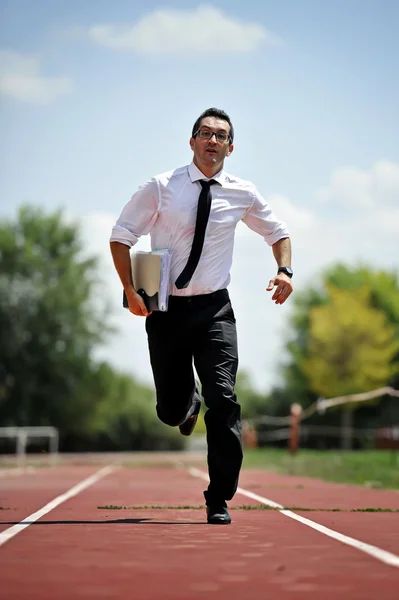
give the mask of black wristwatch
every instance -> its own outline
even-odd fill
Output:
[[[293,276],[293,270],[289,267],[284,266],[278,268],[278,273],[284,273],[290,278],[294,277]]]

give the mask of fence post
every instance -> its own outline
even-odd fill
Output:
[[[17,461],[20,466],[25,464],[26,455],[27,439],[27,435],[23,427],[17,429],[16,447]]]
[[[289,450],[293,456],[298,451],[299,443],[300,427],[300,423],[302,411],[301,405],[297,403],[292,403],[290,413],[290,427]]]

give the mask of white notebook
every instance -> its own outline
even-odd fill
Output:
[[[148,252],[138,251],[132,253],[131,258],[132,279],[135,290],[141,295],[148,311],[167,311],[168,307],[170,264],[170,254],[168,249],[159,249]],[[124,291],[123,296],[123,306],[128,309],[128,304],[126,296]]]

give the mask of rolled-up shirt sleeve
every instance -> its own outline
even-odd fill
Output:
[[[253,201],[252,205],[248,210],[242,220],[249,228],[262,236],[269,246],[271,246],[281,239],[290,237],[290,234],[284,222],[280,221],[273,212],[270,206],[255,188],[250,191]]]
[[[136,244],[140,236],[148,234],[151,230],[158,216],[159,196],[159,190],[157,180],[151,179],[139,188],[133,195],[130,201],[126,204],[114,226],[111,233],[110,242],[119,242],[131,247]]]

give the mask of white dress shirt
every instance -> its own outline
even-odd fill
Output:
[[[290,235],[284,223],[278,220],[267,203],[251,182],[240,179],[227,173],[223,170],[213,177],[218,183],[211,186],[212,204],[200,261],[187,288],[183,289],[176,288],[174,283],[186,264],[190,253],[195,228],[198,200],[201,189],[198,179],[208,179],[192,162],[191,164],[156,176],[140,187],[123,209],[120,216],[112,230],[110,241],[120,242],[130,247],[137,243],[140,236],[150,233],[152,249],[168,248],[171,254],[170,294],[184,296],[209,293],[225,288],[229,284],[236,225],[241,220],[251,229],[261,235],[270,246],[279,240]]]

